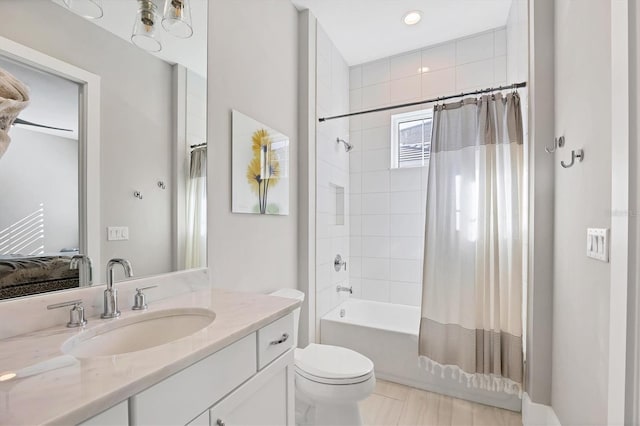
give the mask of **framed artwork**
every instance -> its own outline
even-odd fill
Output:
[[[233,109],[232,114],[232,212],[268,215],[289,215],[289,138],[281,133]]]

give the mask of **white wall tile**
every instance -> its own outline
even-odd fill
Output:
[[[389,237],[389,244],[390,258],[395,259],[417,259],[421,260],[424,247],[424,236],[418,236],[414,237]]]
[[[369,63],[362,65],[362,85],[363,87],[381,83],[386,82],[390,79],[390,75],[389,58]]]
[[[350,106],[349,110],[352,112],[354,111],[358,111],[362,109],[362,90],[361,88],[358,88],[350,90],[350,94],[349,101]]]
[[[494,62],[493,58],[481,61],[465,64],[456,68],[456,91],[459,92],[479,87],[492,87],[494,80],[494,75],[493,70],[494,66]]]
[[[351,256],[350,259],[350,265],[348,265],[350,276],[357,278],[361,277],[362,271],[362,258],[358,256]]]
[[[483,60],[492,58],[494,55],[494,31],[458,40],[456,44],[456,65],[460,65]]]
[[[383,149],[365,150],[362,153],[362,171],[364,172],[386,170],[390,169],[390,150],[386,148],[381,148]]]
[[[422,68],[426,67],[431,71],[435,71],[443,69],[456,67],[456,51],[455,42],[451,43],[445,43],[435,47],[427,48],[422,50]]]
[[[358,236],[362,235],[362,220],[363,216],[361,215],[351,215],[349,218],[350,231],[350,235],[353,236]]]
[[[495,31],[494,48],[494,56],[502,56],[507,54],[507,32],[506,28]]]
[[[389,284],[389,302],[391,303],[415,306],[421,306],[422,292],[422,287],[421,283],[413,283],[397,282],[391,281]]]
[[[362,256],[362,239],[361,237],[357,237],[352,235],[350,239],[350,244],[349,248],[350,256]]]
[[[390,241],[388,237],[383,237],[363,236],[361,242],[362,256],[370,258],[384,258],[388,259],[390,252]]]
[[[389,216],[385,215],[361,215],[362,221],[362,236],[382,236],[384,237],[389,236],[390,227],[390,223]]]
[[[383,280],[387,280],[389,276],[390,266],[390,260],[382,258],[370,258],[362,257],[362,278],[374,279]]]
[[[401,192],[391,192],[389,198],[389,212],[392,214],[418,214],[422,212],[422,208],[421,203],[422,199],[421,195],[421,191],[405,191]]]
[[[415,75],[420,74],[421,70],[422,56],[420,51],[416,51],[410,53],[392,57],[390,59],[390,79],[393,80]]]
[[[356,89],[362,87],[362,67],[360,66],[354,66],[349,69],[349,85],[351,90]]]
[[[321,290],[330,286],[331,286],[331,277],[330,264],[326,263],[320,263],[322,264],[317,264],[316,269],[316,289]]]
[[[383,192],[389,192],[389,170],[383,171],[368,172],[362,173],[362,193]]]
[[[362,160],[363,152],[361,151],[351,151],[349,154],[349,167],[350,173],[358,173],[362,172]]]
[[[369,129],[383,127],[390,127],[391,121],[391,112],[387,111],[382,111],[380,112],[370,113],[361,116],[361,122],[360,124],[362,129]]]
[[[360,193],[355,193],[351,192],[349,197],[350,215],[361,215],[362,213],[362,197]]]
[[[389,235],[395,237],[417,237],[424,236],[424,221],[422,215],[418,214],[413,215],[390,215]]]
[[[362,108],[366,109],[384,106],[388,105],[390,101],[390,83],[389,81],[377,84],[363,87],[362,89]]]
[[[413,282],[417,283],[420,279],[422,264],[419,260],[391,259],[390,262],[390,277],[397,281],[404,282]]]
[[[360,173],[352,172],[354,173],[350,173],[350,193],[357,194],[361,193],[362,191],[362,174]]]
[[[494,84],[496,85],[499,83],[504,85],[507,81],[507,56],[496,56],[494,59]]]
[[[384,148],[388,150],[390,149],[390,126],[384,126],[368,129],[362,130],[361,135],[361,144],[363,150],[369,150],[380,149]]]
[[[361,195],[362,199],[362,203],[361,207],[363,215],[388,215],[390,206],[389,201],[389,193],[367,193]]]
[[[417,191],[421,189],[422,170],[418,167],[413,168],[407,168],[395,169],[390,172],[390,192],[407,191]]]
[[[447,69],[432,71],[422,74],[422,97],[425,99],[448,95],[456,92],[456,67]]]
[[[422,95],[421,90],[422,85],[421,74],[417,74],[410,76],[390,81],[390,103],[397,103],[406,102],[414,100],[420,100]]]
[[[389,282],[385,280],[381,280],[363,279],[361,284],[362,290],[361,290],[363,298],[369,300],[384,302],[389,302]]]

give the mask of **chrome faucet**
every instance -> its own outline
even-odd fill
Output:
[[[87,277],[87,286],[91,286],[93,282],[92,275],[93,271],[92,266],[92,261],[90,257],[86,255],[82,255],[74,255],[71,259],[69,267],[73,270],[79,269],[79,265],[81,264],[86,267]]]
[[[349,294],[353,294],[352,286],[347,287],[345,286],[337,285],[336,290],[338,292],[348,292]]]
[[[116,258],[108,261],[106,269],[107,271],[107,287],[104,293],[104,309],[101,318],[106,319],[119,317],[121,313],[118,309],[117,290],[113,287],[114,281],[114,266],[118,264],[122,266],[126,277],[132,277],[133,275],[132,268],[130,262],[124,259]]]

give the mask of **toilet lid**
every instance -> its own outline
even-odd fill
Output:
[[[346,348],[334,346],[318,344],[312,344],[301,350],[296,350],[295,355],[295,364],[297,369],[305,376],[311,379],[315,378],[336,380],[341,381],[351,381],[351,379],[359,379],[366,380],[373,372],[374,366],[371,360],[359,353]]]

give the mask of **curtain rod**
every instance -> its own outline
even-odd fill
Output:
[[[192,149],[205,146],[208,144],[206,142],[204,143],[194,145],[190,145],[191,150]]]
[[[349,117],[359,115],[396,109],[406,107],[415,106],[427,103],[431,103],[472,95],[487,93],[496,91],[526,87],[527,83],[524,82],[504,86],[500,86],[495,88],[490,88],[452,95],[429,99],[425,100],[402,104],[355,112],[339,115],[319,118],[319,122],[324,122],[330,120]]]

